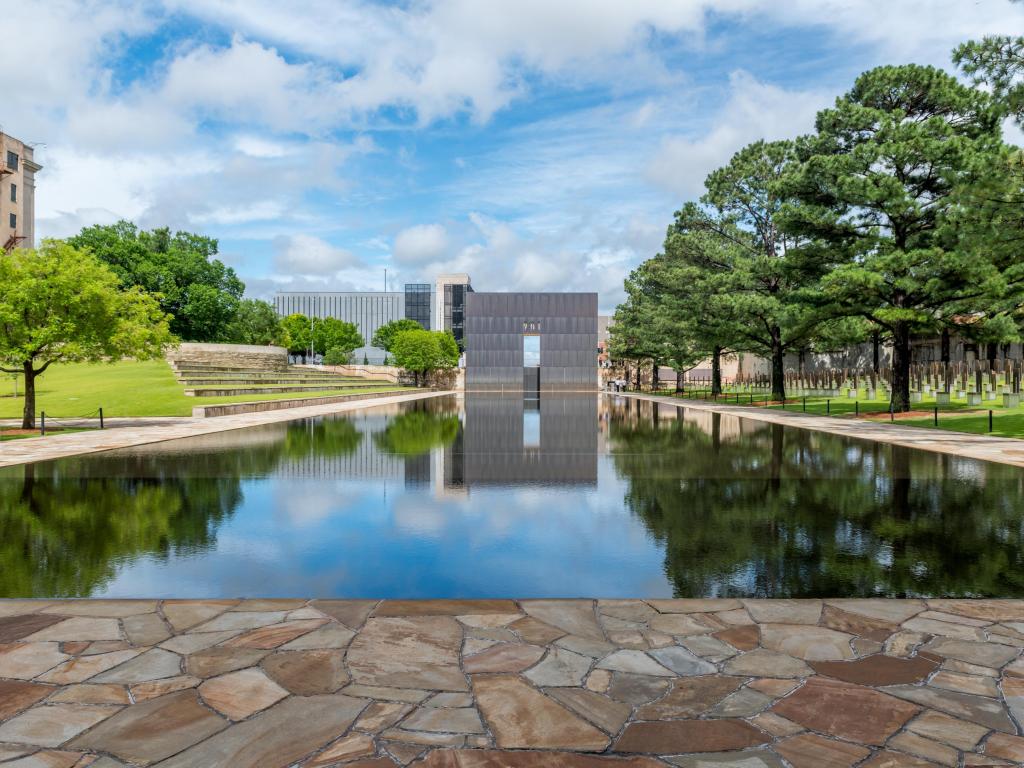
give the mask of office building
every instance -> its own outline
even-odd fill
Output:
[[[413,319],[429,330],[451,330],[459,345],[463,344],[465,309],[465,298],[472,290],[469,274],[440,275],[433,283],[406,283],[403,291],[371,292],[278,292],[273,302],[278,315],[282,317],[297,313],[316,318],[330,317],[356,324],[367,345],[354,351],[353,362],[360,363],[365,359],[372,364],[382,364],[386,358],[386,351],[369,345],[373,335],[380,326],[392,321],[404,318]]]
[[[283,317],[297,313],[313,318],[334,318],[356,324],[366,344],[355,350],[352,359],[354,363],[362,363],[364,359],[371,364],[382,364],[386,356],[385,351],[370,345],[373,335],[379,327],[395,320],[406,317],[406,292],[280,292],[275,295],[274,304],[278,315]]]
[[[461,274],[441,275],[436,279],[434,297],[435,306],[436,330],[450,330],[461,348],[464,348],[465,306],[466,296],[473,291],[469,274]]]
[[[539,393],[549,391],[589,391],[597,388],[598,298],[596,293],[470,293],[466,295],[465,311],[466,391]]]
[[[35,248],[34,224],[35,216],[35,174],[42,167],[33,160],[33,147],[12,137],[0,132],[0,247],[4,252],[17,248]]]

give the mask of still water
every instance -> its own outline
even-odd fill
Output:
[[[475,395],[438,398],[0,470],[0,597],[113,596],[528,597],[549,596],[984,596],[1024,597],[1024,472],[1013,468],[612,396],[543,397],[539,401]]]

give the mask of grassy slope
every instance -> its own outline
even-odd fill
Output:
[[[1010,409],[1003,408],[1001,398],[996,401],[986,401],[980,406],[967,406],[966,400],[954,400],[948,405],[939,406],[939,429],[978,434],[988,434],[988,410],[993,410],[993,430],[990,434],[1001,437],[1024,438],[1024,405]],[[808,398],[806,400],[806,412],[826,416],[826,408],[831,416],[854,418],[855,400],[844,397],[830,398],[826,406],[826,398]],[[920,418],[900,417],[897,423],[920,427],[934,427],[933,409],[936,405],[931,397],[926,397],[924,402],[913,405],[921,414]],[[868,413],[888,414],[889,401],[877,398],[871,401],[859,399],[859,411],[861,415]],[[787,402],[786,411],[803,411],[803,398],[795,398]],[[735,394],[729,393],[718,401],[735,404]],[[739,404],[749,406],[749,395],[742,393]],[[755,394],[755,403],[759,398],[763,408],[766,394]],[[769,407],[779,410],[782,406],[774,405]]]
[[[124,361],[112,364],[72,364],[52,367],[37,379],[37,411],[43,411],[55,418],[81,416],[93,413],[102,406],[106,417],[149,416],[190,416],[192,406],[318,396],[353,392],[327,389],[321,392],[282,393],[205,398],[186,397],[167,363],[160,361]],[[0,376],[0,418],[21,417],[23,397],[13,398],[14,382],[11,376],[4,374]],[[357,390],[361,393],[403,388],[388,384],[379,388]],[[22,392],[22,384],[19,379],[17,391]]]

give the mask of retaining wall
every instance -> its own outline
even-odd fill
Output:
[[[204,406],[197,406],[192,409],[192,417],[197,418],[204,418],[262,412],[308,406],[322,405],[357,400],[372,399],[395,396],[404,392],[394,391],[356,394],[251,402]]]
[[[165,357],[171,365],[177,367],[190,363],[279,371],[287,370],[288,364],[287,350],[282,347],[270,346],[200,343],[187,342],[168,352]]]
[[[415,384],[414,375],[396,366],[348,364],[333,366],[326,365],[320,366],[296,366],[336,373],[344,375],[361,376],[411,386]],[[429,376],[427,383],[432,387],[444,389],[459,390],[464,389],[464,369],[450,369],[436,371]]]

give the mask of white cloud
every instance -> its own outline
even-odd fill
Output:
[[[347,268],[360,266],[360,260],[347,250],[333,246],[320,238],[302,234],[282,236],[274,239],[274,267],[277,272],[287,275],[318,276],[333,275]]]
[[[759,139],[772,140],[795,137],[813,130],[815,114],[834,100],[834,94],[824,91],[791,91],[758,81],[748,73],[739,71],[730,75],[730,95],[724,107],[712,117],[710,130],[701,135],[668,135],[663,138],[657,151],[647,165],[647,175],[653,182],[684,199],[699,197],[703,192],[703,183],[708,173],[728,162],[732,155],[744,146]]]
[[[439,224],[429,224],[410,227],[399,232],[395,238],[393,255],[398,264],[414,265],[438,261],[444,258],[449,248],[448,234],[444,226]]]

